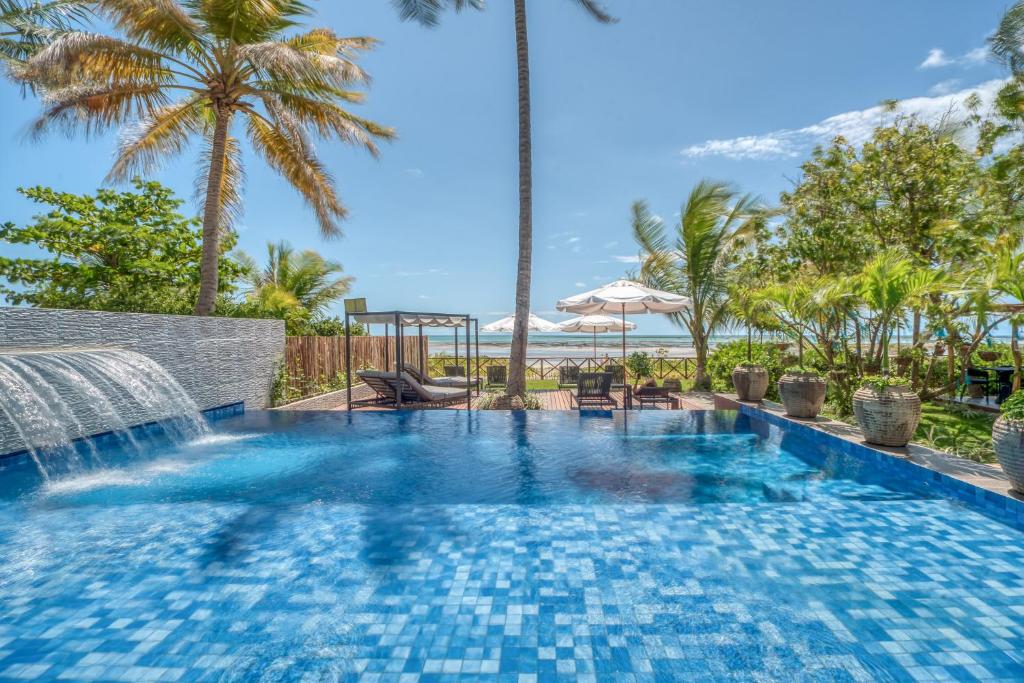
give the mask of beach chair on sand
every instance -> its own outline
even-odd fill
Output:
[[[570,393],[579,410],[588,407],[603,407],[609,403],[614,407],[616,403],[611,396],[612,374],[607,372],[589,373],[590,372],[579,373],[576,390]]]

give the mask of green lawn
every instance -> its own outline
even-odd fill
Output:
[[[992,449],[991,434],[992,426],[996,416],[992,414],[975,411],[962,407],[931,403],[922,406],[922,419],[914,438],[915,442],[981,463],[993,463],[997,460]]]

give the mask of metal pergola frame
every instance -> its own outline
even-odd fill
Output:
[[[346,347],[346,403],[348,412],[353,409],[351,372],[350,319],[367,325],[384,323],[385,327],[385,360],[389,355],[389,326],[395,325],[395,363],[394,374],[397,386],[395,408],[400,409],[403,403],[401,369],[405,363],[403,343],[405,327],[416,327],[418,332],[418,367],[425,378],[429,375],[422,344],[424,327],[450,328],[455,331],[456,364],[458,361],[458,330],[462,326],[465,330],[466,407],[470,406],[474,390],[479,396],[480,380],[472,371],[474,356],[478,375],[479,369],[479,320],[469,314],[404,311],[374,311],[355,313],[345,312],[344,324]],[[471,331],[475,340],[475,346],[471,347]],[[465,323],[451,324],[453,320],[461,320]],[[475,354],[470,351],[475,348]]]

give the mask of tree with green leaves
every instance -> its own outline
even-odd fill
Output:
[[[328,307],[343,297],[350,289],[352,278],[342,275],[343,269],[340,263],[328,260],[313,250],[295,251],[291,245],[284,241],[277,243],[267,243],[267,261],[261,268],[248,256],[240,257],[250,289],[246,298],[274,317],[286,319],[287,333],[294,335],[309,334],[319,322],[329,320]]]
[[[639,201],[632,206],[632,229],[634,238],[640,248],[640,279],[654,288],[687,296],[691,301],[691,307],[670,316],[674,322],[686,328],[693,339],[696,366],[694,388],[708,390],[710,383],[706,370],[711,335],[729,325],[731,311],[729,297],[730,272],[763,215],[758,201],[750,195],[740,195],[726,184],[702,180],[692,190],[682,208],[679,221],[670,234],[662,219],[650,213],[646,203]]]
[[[530,77],[526,0],[513,0],[517,63],[519,164],[519,216],[515,303],[515,308],[508,381],[506,391],[509,396],[524,396],[526,392],[526,365],[532,272],[532,155]],[[440,11],[447,5],[457,10],[467,6],[483,7],[483,0],[393,0],[403,17],[431,25],[437,22]],[[616,20],[595,0],[575,0],[576,4],[590,17],[601,23],[611,23]]]
[[[393,130],[351,113],[344,105],[361,102],[368,77],[355,60],[377,42],[367,37],[340,37],[328,28],[300,29],[302,19],[312,11],[300,0],[192,0],[181,4],[175,0],[95,0],[96,11],[115,29],[111,35],[74,30],[60,35],[16,72],[21,80],[42,90],[45,109],[32,128],[37,136],[54,127],[94,135],[116,126],[126,126],[109,179],[118,181],[154,170],[161,162],[182,152],[194,137],[204,142],[197,187],[203,215],[203,248],[201,288],[194,312],[202,316],[214,312],[218,283],[220,243],[240,205],[242,173],[239,142],[233,131],[239,121],[253,149],[303,197],[313,210],[324,237],[339,235],[338,223],[347,213],[335,190],[332,177],[316,155],[312,140],[314,136],[360,146],[376,156],[378,139],[392,139]]]
[[[48,253],[47,257],[0,257],[0,277],[8,283],[0,292],[11,303],[56,308],[183,314],[192,311],[199,291],[202,245],[198,219],[185,217],[178,212],[183,202],[160,183],[134,180],[135,191],[98,190],[94,195],[77,195],[39,186],[18,191],[34,202],[52,207],[44,214],[36,216],[30,225],[20,226],[8,222],[0,226],[0,242],[33,246]],[[220,294],[229,294],[242,271],[238,263],[228,258],[218,259]],[[233,234],[218,243],[223,255],[235,245]]]

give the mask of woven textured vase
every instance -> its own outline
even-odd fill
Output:
[[[917,394],[906,385],[894,385],[879,390],[873,387],[863,387],[854,392],[852,408],[867,443],[893,447],[903,447],[910,441],[921,419],[921,401]]]
[[[1024,495],[1024,420],[1010,420],[1000,417],[995,421],[992,434],[993,444],[998,460],[1010,482],[1011,490]]]
[[[769,382],[769,374],[765,368],[755,365],[737,365],[732,372],[732,381],[737,393],[739,400],[744,401],[757,402],[763,399],[767,390]]]
[[[792,417],[807,418],[816,417],[823,407],[827,384],[823,378],[813,373],[786,373],[778,382],[778,388],[781,400],[785,409],[785,414]]]

